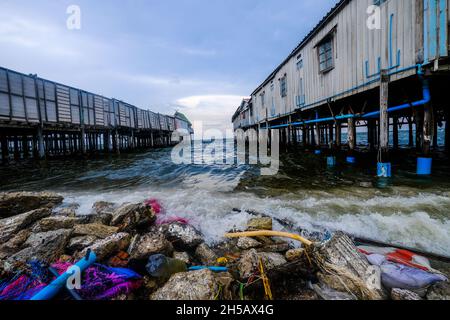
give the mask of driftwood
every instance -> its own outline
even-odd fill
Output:
[[[340,291],[347,292],[359,299],[368,300],[378,300],[385,299],[386,295],[381,286],[380,273],[377,267],[371,266],[366,258],[362,255],[349,237],[341,232],[335,234],[331,240],[323,244],[311,246],[307,250],[320,271],[318,275],[319,280],[327,285],[331,288]]]

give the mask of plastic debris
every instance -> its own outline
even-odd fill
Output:
[[[438,282],[443,281],[447,281],[446,277],[442,275],[429,272],[401,264],[390,262],[383,256],[378,254],[374,254],[367,257],[370,263],[380,267],[382,273],[381,277],[382,283],[385,287],[391,289],[396,288],[414,291],[421,291]]]
[[[151,208],[156,215],[160,214],[162,211],[162,207],[158,201],[159,200],[153,199],[149,199],[144,202],[144,203],[147,207]]]

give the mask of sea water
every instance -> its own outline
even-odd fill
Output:
[[[80,160],[51,160],[43,162],[22,163],[0,168],[0,191],[55,191],[65,196],[65,205],[79,203],[78,215],[90,214],[93,203],[97,201],[108,201],[116,203],[139,202],[151,197],[160,200],[167,214],[186,218],[204,234],[208,242],[213,243],[222,239],[223,234],[234,227],[243,228],[251,215],[234,211],[232,209],[251,210],[294,222],[296,226],[312,231],[324,228],[331,230],[341,230],[354,235],[450,256],[450,176],[448,166],[442,165],[435,169],[432,177],[422,178],[416,176],[414,158],[403,159],[395,171],[394,177],[382,183],[376,177],[375,167],[350,166],[341,160],[336,167],[328,168],[325,157],[299,151],[281,155],[280,171],[274,176],[261,176],[258,166],[214,164],[176,165],[171,160],[171,148],[153,150],[143,153],[125,154],[100,159]],[[283,231],[283,226],[275,222],[275,229]],[[227,150],[226,157],[234,157],[232,150]]]

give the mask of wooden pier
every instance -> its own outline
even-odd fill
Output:
[[[434,0],[343,0],[338,2],[280,65],[255,89],[250,98],[243,101],[232,118],[235,130],[258,130],[280,130],[281,145],[303,146],[319,154],[323,151],[331,156],[341,151],[346,151],[348,162],[354,161],[354,153],[361,149],[377,152],[377,161],[383,170],[390,166],[390,151],[399,149],[399,131],[408,129],[408,147],[416,150],[417,160],[431,163],[432,153],[439,148],[438,130],[445,126],[445,150],[449,153],[449,119],[450,101],[448,87],[450,80],[450,68],[448,27],[450,23],[448,1]],[[366,24],[369,18],[368,11],[374,5],[378,9],[380,26],[371,28]],[[358,139],[357,132],[367,134],[367,143],[363,145]],[[347,134],[347,141],[343,141],[343,134]]]
[[[116,153],[155,147],[165,147],[173,145],[171,138],[172,134],[176,129],[190,127],[189,121],[184,117],[164,115],[147,110],[143,110],[125,102],[108,98],[31,75],[26,75],[0,67],[0,146],[2,162],[7,162],[12,159],[17,160],[31,158],[39,159],[51,157]]]

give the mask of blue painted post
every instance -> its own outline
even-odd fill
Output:
[[[391,163],[378,163],[377,168],[377,176],[381,178],[390,178],[392,175]]]
[[[347,163],[351,164],[355,164],[356,162],[356,158],[352,156],[348,156],[346,159]]]
[[[330,157],[327,157],[327,166],[330,167],[335,167],[336,165],[336,157],[332,156],[328,156]]]
[[[389,77],[387,70],[382,71],[380,86],[380,120],[379,125],[380,131],[379,152],[377,168],[377,176],[386,178],[391,177],[391,163],[387,161],[389,157],[389,126],[388,103]]]
[[[417,174],[420,175],[430,175],[432,171],[432,158],[427,158],[419,157],[417,160]]]

